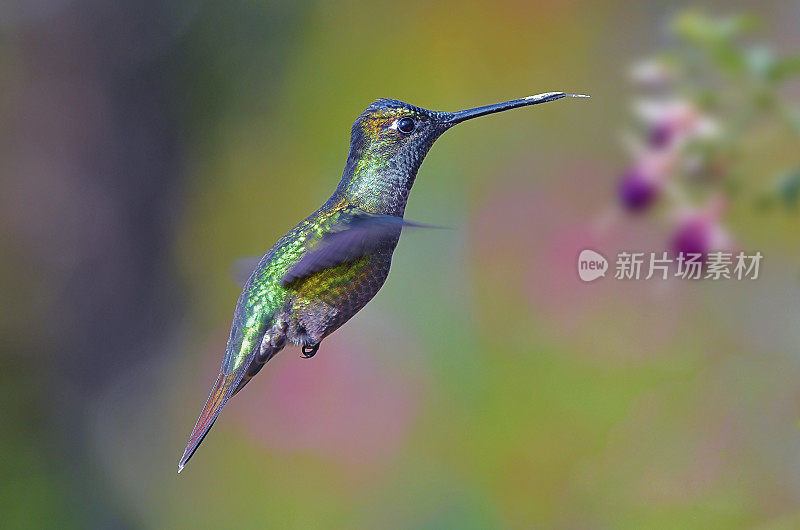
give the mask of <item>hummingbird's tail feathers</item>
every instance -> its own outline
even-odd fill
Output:
[[[234,326],[231,339],[233,346],[229,343],[218,378],[214,384],[203,409],[191,433],[186,447],[178,465],[179,474],[199,446],[213,425],[225,405],[266,363],[284,347],[286,339],[285,332],[286,325],[272,324],[267,333],[262,334],[254,346],[242,350],[242,335],[234,332],[240,328]],[[246,355],[240,357],[236,354],[242,351],[248,351]]]
[[[222,409],[233,394],[244,374],[244,369],[230,374],[220,373],[215,383],[203,409],[191,433],[186,447],[178,465],[178,473],[180,473],[199,446],[215,422]]]

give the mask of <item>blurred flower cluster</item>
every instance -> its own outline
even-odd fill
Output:
[[[783,94],[787,82],[800,76],[800,54],[780,56],[766,46],[745,42],[758,24],[752,17],[741,15],[715,19],[691,10],[677,15],[669,26],[675,38],[669,49],[636,63],[629,73],[640,94],[633,106],[637,124],[624,136],[624,142],[633,157],[631,163],[621,176],[617,186],[617,198],[623,210],[636,215],[662,213],[669,224],[671,250],[677,254],[706,254],[711,251],[731,249],[735,244],[734,237],[723,224],[724,215],[734,201],[751,201],[762,209],[782,205],[794,210],[800,198],[800,162],[775,176],[767,189],[745,185],[752,175],[746,174],[744,160],[754,131],[770,130],[779,137],[795,142],[800,138],[800,106],[789,104]]]

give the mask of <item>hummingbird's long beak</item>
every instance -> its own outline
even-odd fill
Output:
[[[534,105],[548,102],[567,97],[573,97],[588,98],[588,95],[574,94],[568,94],[561,92],[549,92],[523,98],[495,104],[464,110],[449,114],[444,123],[452,125],[474,118],[525,106]]]

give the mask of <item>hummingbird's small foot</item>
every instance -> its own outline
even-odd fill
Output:
[[[302,345],[302,358],[307,359],[313,357],[317,352],[319,348],[321,343],[317,343],[312,345]]]

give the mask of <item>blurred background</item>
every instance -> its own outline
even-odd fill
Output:
[[[309,528],[529,528],[796,528],[800,523],[800,310],[797,215],[788,208],[766,211],[732,195],[719,219],[738,247],[765,255],[758,281],[598,281],[586,285],[576,277],[576,255],[589,246],[612,258],[618,250],[665,250],[673,226],[663,208],[635,216],[619,205],[617,183],[632,159],[620,139],[635,120],[630,109],[638,96],[629,74],[636,61],[680,46],[671,22],[690,4],[628,1],[357,2],[14,0],[0,4],[0,441],[0,519],[3,527],[116,528],[252,527]],[[386,287],[355,319],[327,339],[314,360],[301,360],[298,348],[286,348],[230,405],[182,475],[176,464],[218,370],[239,288],[229,274],[235,259],[261,253],[330,195],[342,173],[352,120],[376,97],[392,97],[437,110],[456,110],[553,90],[590,93],[592,100],[568,100],[469,122],[442,136],[421,168],[407,211],[409,219],[456,228],[403,236]],[[769,125],[736,137],[745,154],[729,164],[754,191],[799,160],[797,138]],[[713,2],[700,6],[709,16],[752,12],[761,20],[752,37],[782,54],[800,51],[800,3],[789,1]],[[797,81],[773,89],[788,104],[800,101]],[[724,91],[745,86],[730,75],[718,87]],[[702,42],[707,29],[689,27]]]

